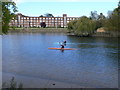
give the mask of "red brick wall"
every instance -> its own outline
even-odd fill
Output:
[[[78,19],[78,17],[67,17],[67,14],[63,14],[63,17],[33,17],[25,16],[21,14],[17,14],[17,18],[16,19],[11,21],[10,24],[10,26],[23,27],[41,27],[40,24],[41,22],[45,22],[46,23],[46,27],[67,27],[67,23],[68,23],[72,20]]]

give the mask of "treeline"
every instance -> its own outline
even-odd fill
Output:
[[[15,12],[17,12],[17,10],[16,3],[12,2],[11,2],[8,0],[6,0],[10,2],[0,2],[1,5],[2,3],[2,33],[7,34],[9,28],[9,24],[12,19],[16,17]]]
[[[118,7],[116,8],[111,12],[110,11],[107,17],[106,17],[102,14],[104,13],[97,14],[97,11],[91,11],[91,13],[90,17],[84,16],[80,17],[78,20],[74,20],[68,23],[68,28],[69,32],[71,32],[75,34],[75,35],[82,36],[88,36],[94,33],[97,29],[102,27],[103,28],[105,29],[103,30],[109,31],[120,32],[120,2],[119,0]]]

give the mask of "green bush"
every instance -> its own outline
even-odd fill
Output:
[[[120,10],[119,12],[120,7],[120,5],[118,8],[114,9],[114,10],[107,20],[105,22],[105,27],[107,27],[107,30],[112,31],[120,31]]]
[[[81,36],[87,36],[91,34],[95,31],[95,25],[96,25],[95,21],[94,21],[89,18],[85,16],[82,17],[77,20],[71,21],[73,22],[68,23],[68,29],[71,33],[71,31],[75,33],[76,35]]]

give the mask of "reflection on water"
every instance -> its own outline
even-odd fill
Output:
[[[35,77],[59,81],[63,82],[76,84],[88,87],[92,87],[115,88],[117,87],[118,77],[118,69],[117,71],[118,65],[118,38],[114,38],[108,39],[110,38],[86,37],[79,37],[81,38],[71,36],[67,36],[61,33],[62,34],[54,33],[43,33],[38,34],[29,33],[25,34],[15,34],[3,36],[3,74],[5,73],[4,72],[16,74],[17,75]],[[63,50],[65,51],[59,50],[50,50],[47,48],[53,47],[60,48],[60,44],[58,43],[62,41],[63,40],[67,40],[67,42],[65,48],[75,48],[78,50]]]

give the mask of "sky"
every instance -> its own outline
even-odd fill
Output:
[[[114,9],[118,6],[118,1],[120,0],[15,0],[16,3],[18,8],[18,13],[22,13],[23,15],[30,16],[38,16],[43,15],[47,13],[50,13],[54,15],[52,16],[63,16],[63,14],[67,14],[68,17],[75,17],[88,16],[88,17],[90,16],[90,12],[93,11],[97,11],[98,15],[99,13],[103,13],[106,17],[108,12],[108,11],[112,11]]]

